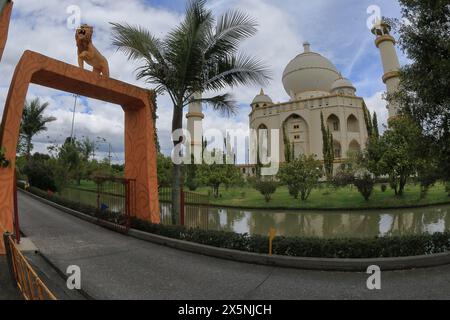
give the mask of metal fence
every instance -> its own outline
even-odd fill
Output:
[[[181,224],[189,228],[195,228],[208,229],[209,201],[209,196],[199,193],[181,190],[180,206],[181,210],[179,219]],[[164,224],[169,225],[173,224],[172,213],[172,189],[168,188],[159,188],[159,195],[161,218],[161,223]]]
[[[97,217],[100,223],[105,222],[113,223],[117,227],[117,231],[127,233],[130,228],[130,219],[135,213],[136,202],[135,191],[135,180],[122,178],[108,177],[95,177],[94,180],[97,186]]]
[[[39,277],[27,260],[17,247],[13,238],[10,234],[6,234],[3,236],[8,260],[11,270],[12,275],[16,282],[19,289],[26,300],[57,300],[53,293],[48,288]]]

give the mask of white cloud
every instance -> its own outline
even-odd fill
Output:
[[[367,17],[366,8],[372,2],[368,0],[348,0],[336,2],[326,1],[286,0],[281,2],[273,0],[212,0],[208,3],[217,15],[231,8],[239,8],[256,18],[259,23],[259,31],[256,36],[242,44],[242,49],[261,58],[269,64],[273,72],[273,81],[265,90],[275,102],[284,101],[288,99],[281,82],[282,72],[289,61],[302,51],[302,41],[307,40],[312,43],[312,49],[323,54],[337,64],[354,81],[362,95],[368,97],[366,101],[371,111],[376,109],[381,123],[386,117],[385,103],[381,98],[381,67],[379,54],[374,46],[370,45],[371,36],[365,25]],[[48,0],[43,1],[16,1],[10,31],[9,40],[0,68],[2,76],[0,80],[0,112],[2,112],[14,68],[24,50],[30,49],[72,64],[76,64],[76,50],[73,30],[66,28],[66,8],[73,4],[73,0]],[[125,22],[146,27],[161,38],[181,20],[180,11],[170,10],[143,0],[130,0],[126,2],[101,0],[81,0],[76,3],[81,9],[82,21],[95,26],[94,44],[109,60],[112,77],[144,87],[145,83],[136,80],[133,72],[138,65],[128,61],[122,53],[117,53],[111,45],[109,22]],[[76,116],[76,134],[92,137],[101,136],[110,140],[116,152],[123,157],[123,111],[118,107],[89,99],[81,101]],[[29,97],[37,96],[51,104],[48,113],[57,117],[58,121],[50,124],[48,132],[36,137],[36,151],[44,151],[49,137],[61,141],[70,133],[73,103],[73,96],[38,86],[30,86]],[[158,98],[158,119],[157,123],[162,151],[167,154],[171,151],[170,133],[172,113],[172,104],[166,95]],[[248,129],[249,107],[243,107],[236,117],[227,120],[210,110],[206,110],[205,128],[218,128],[224,131],[233,128]],[[260,88],[238,88],[232,92],[239,104],[248,105]],[[398,6],[387,0],[379,0],[384,16],[398,16]]]

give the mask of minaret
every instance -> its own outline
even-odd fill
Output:
[[[202,126],[202,122],[204,118],[204,114],[202,112],[202,104],[198,101],[194,101],[189,104],[189,108],[188,113],[186,116],[187,120],[187,129],[191,136],[191,150],[193,155],[195,156],[196,162],[201,161],[202,149],[203,131]],[[202,96],[199,92],[194,94],[194,99],[198,100],[202,98]]]
[[[372,32],[376,37],[375,44],[380,51],[384,70],[383,81],[386,84],[388,96],[397,92],[399,87],[400,80],[399,76],[400,64],[395,47],[396,41],[390,34],[391,28],[387,22],[383,21],[380,23],[376,24],[372,30]],[[392,100],[388,102],[389,118],[396,117],[399,113],[400,106],[398,102]]]

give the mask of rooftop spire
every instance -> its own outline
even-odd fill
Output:
[[[305,53],[309,53],[310,51],[310,44],[309,42],[305,42],[304,44],[303,42],[304,52]]]
[[[264,91],[261,87],[260,95],[265,95]]]

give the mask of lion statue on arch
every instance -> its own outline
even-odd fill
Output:
[[[93,27],[86,24],[82,24],[76,31],[75,37],[78,50],[78,63],[80,68],[84,69],[84,62],[93,67],[93,72],[105,77],[109,77],[109,67],[107,59],[96,49],[92,42],[93,31]]]

